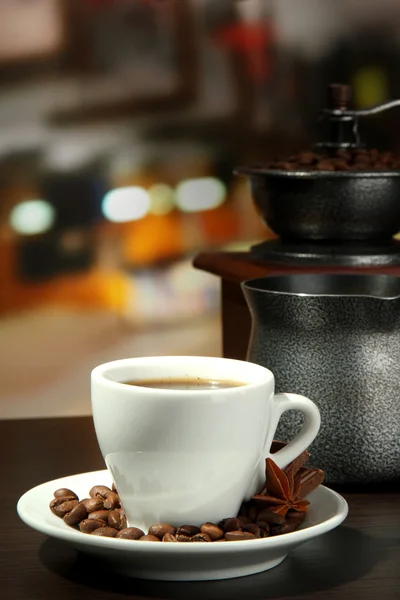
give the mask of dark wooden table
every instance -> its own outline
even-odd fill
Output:
[[[350,505],[350,516],[341,527],[297,549],[277,569],[251,577],[219,582],[183,583],[143,581],[120,577],[104,571],[94,560],[79,554],[64,543],[50,539],[28,528],[17,516],[16,503],[21,494],[36,485],[55,478],[98,469],[104,466],[97,444],[91,419],[87,417],[12,421],[0,421],[0,438],[3,474],[2,478],[0,540],[0,597],[6,600],[89,600],[117,600],[128,596],[134,598],[213,600],[224,599],[264,600],[274,598],[344,600],[394,600],[400,598],[400,493],[344,493]]]

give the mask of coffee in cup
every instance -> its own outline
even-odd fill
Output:
[[[188,390],[196,391],[205,390],[224,389],[246,385],[242,382],[224,380],[208,379],[198,377],[196,378],[178,378],[168,377],[170,378],[157,379],[135,380],[123,381],[124,384],[150,388],[163,389]]]

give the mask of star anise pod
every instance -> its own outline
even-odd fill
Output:
[[[272,459],[266,458],[266,483],[252,499],[257,502],[268,506],[271,511],[285,516],[290,509],[300,512],[306,511],[309,504],[308,500],[300,500],[298,497],[301,487],[301,479],[298,477],[294,477],[293,465],[289,465],[284,471],[280,469]]]

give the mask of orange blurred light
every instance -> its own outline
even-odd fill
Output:
[[[182,230],[180,216],[174,212],[163,216],[149,215],[139,222],[127,224],[125,229],[126,233],[122,250],[124,259],[128,264],[146,266],[158,261],[163,260],[181,255],[184,251],[182,240]]]
[[[240,224],[239,217],[232,208],[227,205],[223,205],[215,210],[201,213],[197,215],[201,229],[207,242],[213,244],[220,244],[238,239],[240,232]]]

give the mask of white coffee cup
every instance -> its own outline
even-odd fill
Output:
[[[274,376],[267,368],[248,362],[221,358],[170,356],[126,359],[100,365],[93,370],[91,378],[93,418],[100,449],[118,490],[130,525],[146,529],[154,523],[187,524],[198,525],[208,521],[217,522],[226,517],[236,515],[242,502],[250,498],[265,480],[265,460],[270,454],[270,448],[280,416],[287,410],[299,410],[306,416],[303,428],[287,446],[273,455],[273,460],[283,468],[309,446],[319,432],[320,420],[318,408],[310,399],[294,394],[274,394]],[[196,378],[242,382],[241,386],[222,389],[193,390],[159,389],[125,384],[124,381],[165,379]]]

